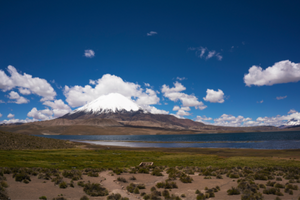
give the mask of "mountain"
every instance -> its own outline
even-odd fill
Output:
[[[284,129],[288,129],[300,127],[300,119],[293,118],[291,119],[290,120],[286,122],[286,124],[279,126],[279,128]]]
[[[116,93],[112,93],[107,95],[102,96],[87,104],[61,117],[60,119],[76,120],[89,119],[111,119],[116,121],[124,126],[145,127],[152,127],[169,129],[182,130],[186,129],[197,130],[199,127],[206,126],[202,123],[193,121],[189,119],[180,119],[172,115],[160,114],[153,114],[144,109],[139,106],[133,101],[120,94]]]
[[[162,114],[154,114],[144,109],[128,98],[120,94],[114,93],[101,96],[93,101],[59,118],[51,120],[28,123],[20,125],[14,125],[0,126],[0,130],[28,134],[37,134],[53,135],[57,134],[68,135],[137,135],[175,134],[185,134],[208,133],[243,132],[270,131],[275,131],[280,130],[276,127],[270,126],[244,127],[227,127],[208,125],[188,119],[181,119],[172,115]]]

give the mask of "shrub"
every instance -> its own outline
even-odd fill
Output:
[[[215,177],[218,179],[223,179],[222,175],[219,174]]]
[[[1,181],[0,184],[3,188],[7,188],[8,186],[7,182],[5,181]]]
[[[273,182],[269,181],[265,184],[268,186],[274,187],[272,186],[274,186],[276,182]]]
[[[113,172],[118,175],[121,175],[119,174],[123,173],[123,169],[115,168],[117,169],[113,169]]]
[[[135,176],[132,176],[128,179],[132,180],[136,180]]]
[[[85,193],[91,196],[103,196],[108,195],[108,193],[107,189],[101,186],[100,184],[96,183],[88,183],[84,185],[84,189],[83,189]]]
[[[100,173],[91,171],[86,174],[90,177],[99,177],[99,174]]]
[[[126,183],[128,181],[123,177],[118,177],[117,180],[121,182]]]
[[[80,181],[76,183],[78,184],[77,185],[82,187],[86,186],[85,185],[84,181]]]
[[[50,181],[54,182],[55,185],[60,184],[62,182],[63,178],[63,177],[58,176],[54,178]]]
[[[79,199],[81,200],[89,200],[89,199],[85,194],[84,196]]]
[[[25,183],[29,183],[30,180],[31,182],[30,176],[28,174],[21,172],[23,173],[18,173],[14,175],[15,179],[15,181],[22,182],[23,181]]]
[[[161,170],[156,168],[157,169],[154,169],[151,174],[151,175],[156,176],[163,176],[163,173],[162,175]]]
[[[185,198],[187,196],[185,194],[181,194],[181,197]]]
[[[273,185],[275,186],[273,187],[278,188],[284,188],[284,185],[279,183],[277,183]]]
[[[193,180],[189,175],[183,174],[180,176],[180,181],[184,183],[192,183]]]
[[[42,196],[38,198],[42,200],[47,200],[47,197],[46,196]]]
[[[195,192],[195,194],[200,194],[201,192],[197,189]]]
[[[239,178],[240,177],[239,174],[235,173],[231,173],[229,176],[229,178]]]
[[[267,189],[264,189],[263,192],[265,194],[271,194],[275,195],[276,193],[280,192],[280,189],[276,188],[271,188]]]
[[[260,189],[261,188],[265,188],[264,189],[266,188],[265,184],[259,184]]]
[[[65,189],[66,187],[67,189],[67,183],[63,181],[59,184],[59,188]]]
[[[151,187],[150,191],[153,191],[157,189],[153,186],[154,187]]]
[[[169,199],[170,195],[169,191],[165,189],[164,191],[163,189],[162,196],[163,196],[167,199],[168,197]]]
[[[196,199],[199,200],[205,200],[206,198],[206,197],[203,193],[199,193],[201,194],[198,194]]]
[[[139,194],[140,192],[139,193],[139,188],[137,187],[136,186],[133,192],[135,194]]]
[[[227,190],[227,194],[230,195],[239,195],[240,193],[240,191],[236,188],[232,187],[231,189]]]
[[[121,199],[121,195],[118,193],[115,194],[113,193],[107,197],[107,200],[120,200]]]
[[[205,176],[204,179],[211,179],[211,176]]]
[[[133,193],[136,186],[134,186],[136,185],[132,183],[126,187],[127,191],[131,193]]]
[[[142,173],[149,174],[149,169],[142,167],[140,169],[139,167],[138,173]]]
[[[282,181],[282,178],[281,177],[277,177],[276,180],[277,181]]]
[[[60,196],[58,197],[52,199],[54,200],[68,200],[64,197]]]
[[[80,170],[77,170],[74,169],[70,170],[64,170],[62,174],[63,176],[63,177],[72,179],[73,180],[77,180],[82,179],[82,174]]]

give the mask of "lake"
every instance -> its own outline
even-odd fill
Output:
[[[232,148],[239,148],[262,149],[300,149],[300,131],[288,131],[284,132],[264,132],[242,133],[195,134],[189,135],[35,135],[42,137],[59,139],[83,142],[93,144],[112,146],[137,147],[160,148]]]

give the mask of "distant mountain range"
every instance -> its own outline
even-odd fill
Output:
[[[139,106],[132,100],[120,94],[112,93],[111,94],[102,96],[87,104],[59,118],[47,121],[35,122],[19,125],[9,125],[0,127],[1,130],[8,131],[31,134],[55,134],[78,135],[84,134],[87,135],[107,135],[112,134],[116,135],[137,134],[186,134],[205,133],[240,132],[273,131],[278,131],[283,129],[272,126],[240,127],[229,127],[208,125],[188,119],[181,119],[172,115],[162,114],[153,114]]]

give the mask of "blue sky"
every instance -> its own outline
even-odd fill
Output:
[[[300,118],[300,63],[300,26],[299,1],[121,1],[0,1],[0,123],[53,119],[62,115],[102,95],[117,92],[134,100],[142,107],[156,113],[167,113],[212,124],[239,126],[262,125],[280,125],[292,118]]]

